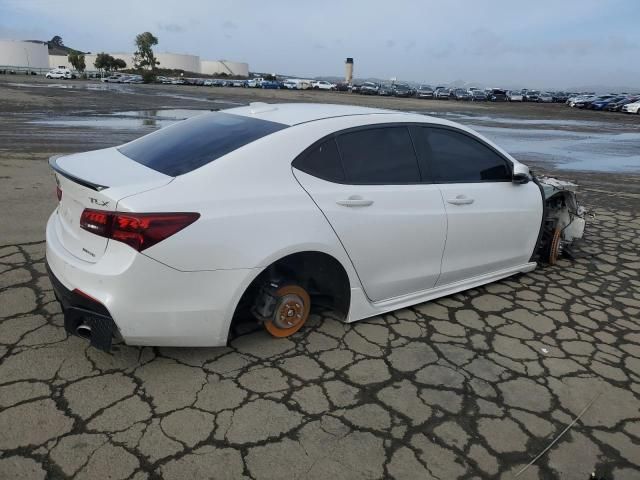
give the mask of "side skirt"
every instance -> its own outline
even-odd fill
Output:
[[[368,300],[361,288],[352,288],[351,293],[351,304],[349,314],[346,321],[348,323],[418,304],[446,296],[486,284],[520,273],[532,272],[537,266],[536,262],[530,262],[524,264],[466,280],[411,294],[373,303]]]

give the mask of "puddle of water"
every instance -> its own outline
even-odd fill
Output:
[[[104,128],[123,129],[135,129],[153,127],[161,128],[170,124],[210,111],[208,110],[170,109],[164,110],[155,110],[133,111],[115,112],[110,114],[78,117],[69,117],[39,120],[34,120],[28,123],[35,124],[40,124],[53,126],[70,127]]]
[[[166,108],[168,109],[150,110],[132,111],[114,112],[108,115],[116,117],[150,118],[176,120],[183,120],[204,113],[211,111],[212,110],[186,109],[178,109]]]
[[[627,132],[623,133],[601,133],[539,129],[527,129],[492,127],[470,124],[470,126],[503,148],[516,158],[525,162],[531,160],[553,164],[557,168],[569,170],[583,170],[605,172],[640,172],[640,133]]]
[[[68,89],[73,89],[78,88],[74,85],[70,84],[60,84],[56,83],[46,84],[35,84],[37,83],[32,84],[12,82],[8,82],[6,85],[18,87],[37,88],[45,88]]]
[[[640,172],[640,132],[630,124],[618,124],[586,120],[529,119],[497,117],[449,112],[415,112],[458,122],[474,129],[500,146],[516,158],[524,162],[533,161],[550,164],[559,169],[607,172]]]
[[[640,132],[614,130],[602,128],[595,131],[589,129],[600,122],[584,121],[534,120],[500,118],[455,114],[444,115],[438,114],[433,116],[449,117],[469,126],[499,145],[515,157],[524,162],[531,161],[547,163],[559,169],[570,170],[585,170],[605,172],[640,172]],[[104,128],[119,130],[145,130],[150,131],[210,111],[202,109],[168,109],[117,112],[104,115],[78,116],[69,116],[34,120],[28,123],[67,127]],[[526,128],[531,125],[535,125],[540,128]]]

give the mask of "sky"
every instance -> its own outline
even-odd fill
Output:
[[[132,52],[135,34],[151,30],[159,39],[158,52],[188,53],[212,60],[222,59],[248,62],[251,71],[269,72],[302,76],[343,76],[345,57],[354,57],[354,71],[357,78],[397,79],[435,84],[463,81],[485,86],[560,88],[594,85],[640,87],[640,0],[395,0],[391,1],[329,0],[312,1],[289,0],[251,1],[177,0],[0,0],[0,38],[48,40],[59,34],[66,45],[83,51]]]

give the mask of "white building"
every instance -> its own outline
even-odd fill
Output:
[[[0,66],[9,66],[21,68],[46,69],[60,67],[73,68],[66,55],[49,55],[46,42],[36,42],[5,40],[0,40]],[[231,76],[248,76],[249,68],[247,63],[222,60],[218,61],[202,60],[197,55],[179,54],[158,51],[155,55],[159,63],[159,68],[178,70],[189,72],[213,75],[225,74]],[[108,53],[112,56],[124,60],[127,68],[132,68],[134,64],[134,53]],[[85,63],[87,72],[96,70],[94,64],[98,54],[85,54]]]
[[[48,47],[46,43],[38,43],[25,41],[7,40],[0,40],[0,66],[7,66],[24,68],[43,69],[49,68]]]

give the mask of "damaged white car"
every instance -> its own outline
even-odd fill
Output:
[[[115,338],[134,345],[209,346],[225,345],[236,321],[251,313],[274,337],[289,337],[304,325],[313,306],[330,307],[351,322],[448,295],[535,268],[540,258],[553,263],[584,230],[584,210],[580,208],[570,185],[546,179],[538,183],[528,169],[495,144],[460,124],[423,115],[341,105],[300,104],[255,105],[208,113],[175,124],[118,147],[50,159],[57,178],[59,204],[47,224],[47,262],[54,289],[64,311],[66,330],[89,339],[94,346],[108,350]]]

